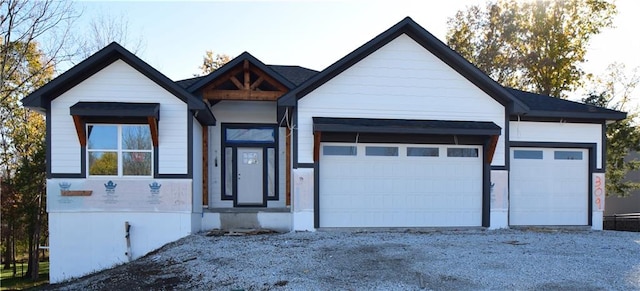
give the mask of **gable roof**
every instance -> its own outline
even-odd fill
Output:
[[[301,84],[319,72],[317,71],[303,67],[299,66],[277,65],[266,65],[266,67],[270,68],[273,72],[278,74],[297,86]],[[177,84],[184,88],[187,88],[206,77],[208,76],[200,76],[182,80],[175,81]]]
[[[284,95],[278,101],[279,106],[295,106],[298,99],[302,98],[317,88],[368,56],[399,36],[405,34],[429,51],[501,104],[510,107],[510,112],[525,112],[529,109],[525,104],[511,95],[507,90],[465,59],[410,18],[406,18],[322,71],[305,82],[295,89]]]
[[[318,71],[298,66],[271,65],[266,65],[274,71],[287,79],[291,82],[296,86],[298,86],[304,82],[318,73]]]
[[[314,75],[316,71],[296,66],[268,66],[247,52],[243,52],[243,53],[208,75],[201,77],[178,81],[183,86],[187,85],[186,89],[190,92],[194,93],[200,90],[212,81],[223,75],[237,66],[242,64],[245,60],[275,79],[290,90],[296,87],[304,79],[313,73]]]
[[[215,124],[215,119],[211,111],[204,101],[195,97],[161,73],[115,42],[112,43],[46,84],[21,100],[25,107],[46,111],[49,107],[51,101],[101,70],[118,60],[123,61],[154,82],[184,102],[188,105],[189,110],[197,112],[196,117],[202,124]]]
[[[591,119],[620,120],[626,118],[626,113],[597,106],[571,101],[553,97],[519,90],[511,88],[506,88],[512,95],[528,106],[530,110],[524,114],[525,117],[540,118],[552,118],[575,119]]]
[[[206,76],[198,76],[192,78],[175,81],[175,83],[182,87],[186,89],[187,88],[196,82],[197,82]]]

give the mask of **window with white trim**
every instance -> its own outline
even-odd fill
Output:
[[[145,177],[152,176],[153,162],[153,148],[150,130],[148,125],[126,124],[122,125],[110,124],[89,124],[87,127],[87,150],[88,172],[89,176],[141,176]]]

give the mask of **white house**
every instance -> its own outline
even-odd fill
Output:
[[[216,228],[271,228],[285,231],[348,227],[438,227],[583,226],[601,230],[604,206],[605,126],[626,117],[626,113],[502,87],[408,17],[319,73],[297,66],[268,66],[246,52],[207,76],[174,82],[114,42],[25,98],[24,106],[46,113],[48,210],[49,215],[51,279],[53,283],[113,266],[144,255],[166,243],[195,232]]]

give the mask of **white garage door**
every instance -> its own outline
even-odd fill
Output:
[[[323,143],[320,164],[320,227],[418,227],[461,226],[480,226],[482,218],[482,147],[478,146],[382,144],[359,144]]]
[[[588,151],[584,149],[521,148],[511,148],[510,194],[510,225],[588,225]]]

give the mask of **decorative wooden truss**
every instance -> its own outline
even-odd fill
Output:
[[[203,98],[211,101],[224,100],[239,100],[262,101],[275,101],[289,90],[285,86],[258,68],[250,64],[249,60],[244,60],[244,62],[205,86],[202,91]]]

